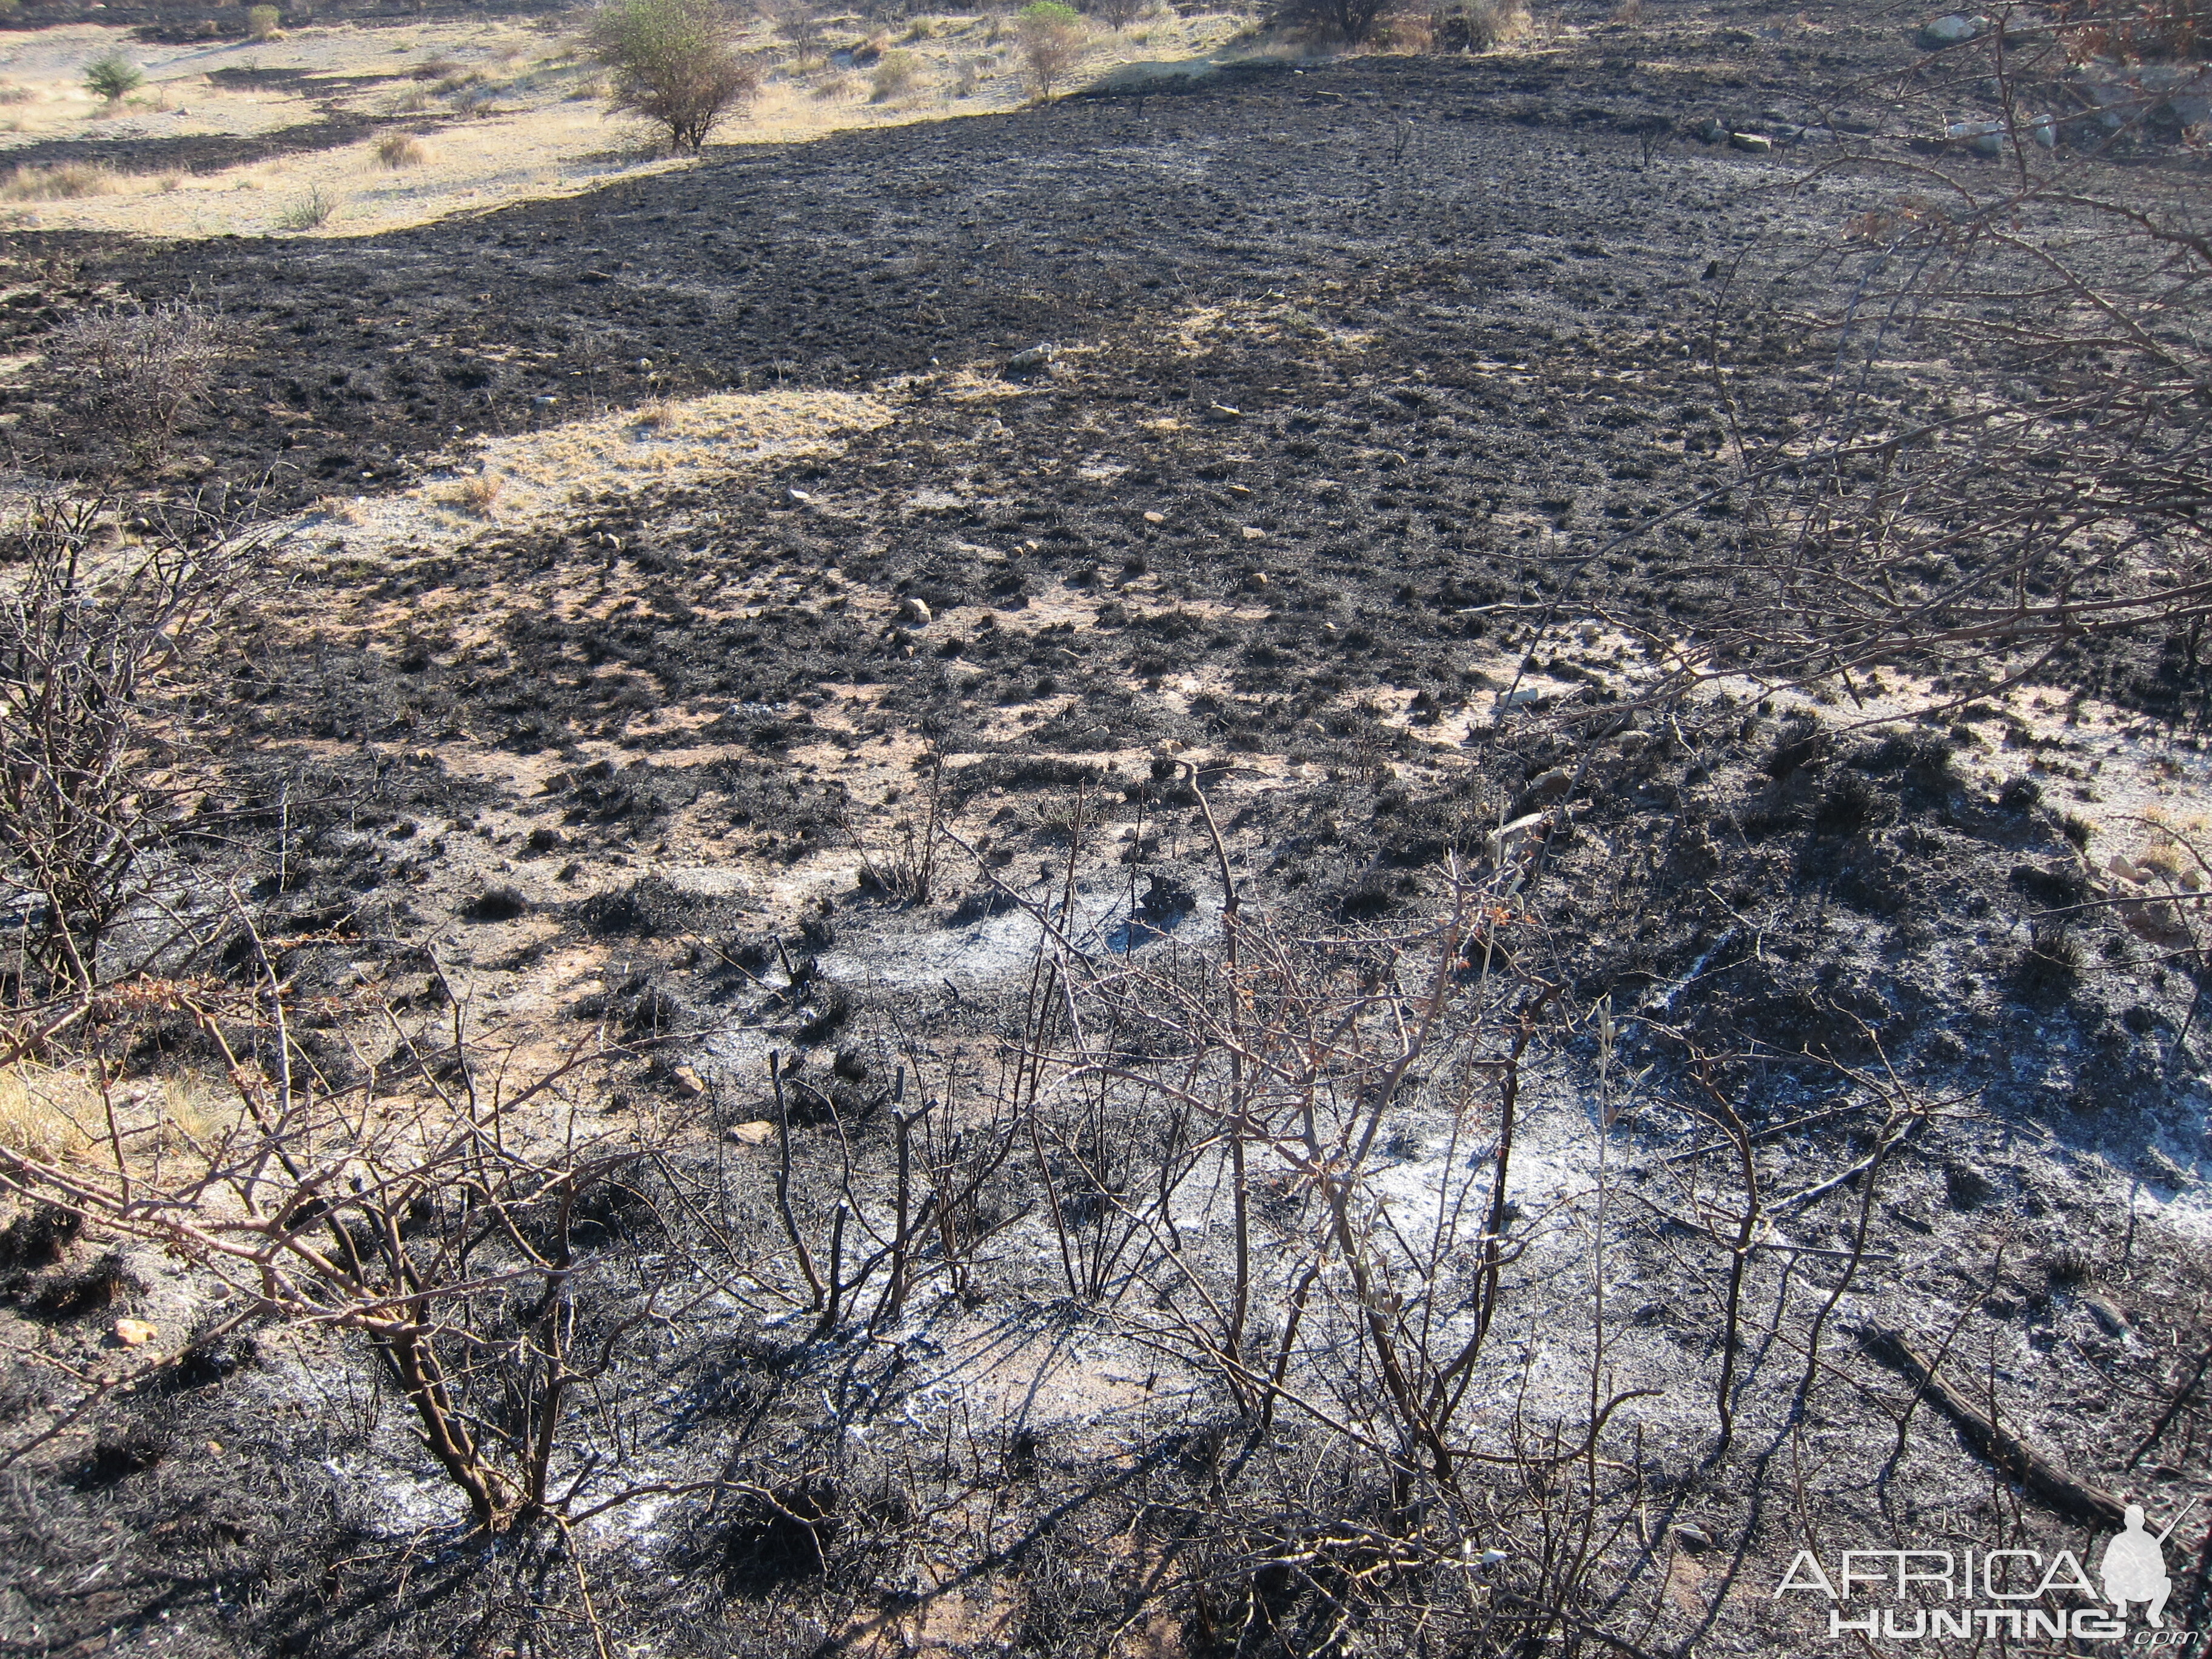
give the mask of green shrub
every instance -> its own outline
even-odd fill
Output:
[[[88,64],[84,73],[84,84],[94,96],[115,103],[143,84],[143,72],[120,52],[111,52]]]
[[[696,152],[728,108],[757,89],[757,75],[732,47],[730,21],[716,0],[605,0],[592,26],[593,54],[611,75],[610,104],[615,110],[633,112],[665,129],[673,147]]]
[[[1039,97],[1049,97],[1056,85],[1066,79],[1080,58],[1085,46],[1085,27],[1083,19],[1073,8],[1056,0],[1032,0],[1018,14],[1017,27],[1021,50],[1030,84]]]
[[[252,7],[246,15],[250,37],[258,41],[270,41],[279,38],[280,12],[275,5],[261,4]]]

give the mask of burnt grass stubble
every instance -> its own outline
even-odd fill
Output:
[[[2194,987],[2106,909],[2028,927],[2090,896],[2057,810],[2028,785],[1970,784],[1960,766],[2002,727],[1841,734],[1723,700],[1699,702],[1624,742],[1603,680],[1550,635],[1530,680],[1570,715],[1510,720],[1443,759],[1361,706],[1378,689],[1443,720],[1493,689],[1472,663],[1522,647],[1483,607],[1541,598],[1555,538],[1586,544],[1724,481],[1702,273],[1826,234],[1842,210],[1777,189],[1784,171],[1670,139],[1643,166],[1638,135],[1713,110],[1747,123],[1897,50],[1897,31],[1838,15],[1815,46],[1762,15],[1704,40],[1717,66],[1638,67],[1626,38],[1534,65],[1358,62],[1174,94],[1072,100],[1004,118],[711,158],[700,168],[363,242],[145,245],[78,236],[11,235],[8,259],[48,303],[17,315],[10,349],[114,291],[213,298],[255,328],[221,403],[179,446],[167,488],[260,481],[278,504],[388,488],[459,429],[529,426],[535,396],[588,402],[777,384],[861,387],[897,374],[898,420],[838,454],[763,468],[749,483],[583,504],[558,528],[362,568],[335,554],[295,574],[240,644],[222,708],[220,823],[176,854],[229,872],[241,837],[268,851],[244,872],[301,994],[355,986],[365,963],[440,1017],[415,939],[479,938],[542,902],[500,884],[501,854],[620,868],[599,898],[556,906],[568,936],[620,939],[629,972],[579,1011],[640,1032],[764,1026],[879,1180],[896,1047],[989,1043],[1018,1030],[1018,994],[768,988],[838,944],[864,952],[994,908],[978,876],[912,913],[856,893],[779,939],[744,908],[635,876],[683,827],[712,822],[764,866],[846,833],[842,786],[786,763],[793,744],[868,742],[815,724],[827,680],[880,687],[879,730],[981,758],[951,774],[949,804],[1017,842],[1079,787],[1112,824],[1141,810],[1158,842],[1102,878],[1218,906],[1188,787],[1088,757],[1183,744],[1212,757],[1246,903],[1383,930],[1437,895],[1447,854],[1474,858],[1534,780],[1564,765],[1575,777],[1514,969],[1563,987],[1566,1006],[1610,998],[1718,1057],[1722,1085],[1761,1132],[1771,1191],[1823,1180],[1862,1154],[1867,1118],[1785,1128],[1849,1099],[1839,1063],[1950,1103],[1896,1158],[1871,1211],[1854,1316],[1952,1334],[2017,1425],[2087,1482],[2161,1496],[2203,1485],[2203,1426],[2193,1409],[2132,1469],[2124,1466],[2209,1330],[2204,1264],[2168,1232],[2153,1246],[2075,1175],[2183,1179],[2158,1148],[2196,1143],[2203,1099],[2187,1094]],[[1297,1537],[1331,1515],[1383,1516],[1389,1507],[1310,1428],[1283,1420],[1259,1442],[1224,1431],[1205,1390],[1110,1428],[980,1411],[939,1442],[906,1434],[908,1354],[855,1327],[820,1337],[726,1312],[640,1335],[576,1432],[610,1453],[775,1493],[686,1501],[591,1556],[597,1609],[610,1634],[655,1651],[797,1654],[835,1644],[872,1620],[1001,1586],[1013,1620],[975,1644],[1079,1652],[1139,1607],[1146,1571],[1182,1534]],[[573,1577],[552,1538],[491,1547],[441,1520],[449,1513],[402,1409],[363,1354],[338,1340],[239,1340],[0,1474],[0,1636],[16,1652],[590,1652]],[[1792,1394],[1802,1359],[1770,1340],[1751,1344],[1730,1460],[1709,1468],[1710,1419],[1686,1404],[1650,1440],[1617,1437],[1644,1519],[1591,1579],[1578,1616],[1653,1650],[1781,1651],[1802,1638],[1762,1594],[1717,1598],[1796,1547],[1799,1503],[1845,1541],[2091,1541],[1978,1462],[1927,1407],[1900,1432],[1909,1395],[1844,1340],[1840,1381]],[[610,1203],[586,1316],[608,1320],[669,1262],[781,1249],[764,1175],[724,1145],[682,1151],[643,1182],[681,1186],[722,1207],[723,1242],[692,1236],[684,1206]],[[1656,1386],[1694,1401],[1716,1364],[1710,1251],[1649,1215],[1619,1224],[1613,1317],[1656,1333]],[[143,1292],[145,1268],[26,1212],[4,1234],[17,1351],[76,1341]],[[1680,1042],[1628,1030],[1632,1065],[1654,1064],[1618,1134],[1646,1173],[1706,1133]],[[1041,1231],[979,1271],[1009,1329],[1092,1337]],[[1751,423],[1788,420],[1802,392],[1801,345],[1755,313],[1735,341],[1735,394]],[[447,769],[441,744],[487,744],[556,765],[506,848],[471,831],[498,787]],[[2071,686],[2172,716],[2200,687],[2179,682],[2160,641],[2067,665]],[[994,626],[890,632],[840,607],[815,574],[994,614]],[[1188,1651],[1263,1648],[1270,1617],[1239,1638],[1231,1588],[1164,1596],[1152,1625]],[[942,372],[1043,341],[1094,348],[1026,382],[1024,396],[964,402]],[[52,386],[11,392],[45,465],[112,466]],[[1607,598],[1662,626],[1693,627],[1700,595],[1659,584],[1649,550],[1618,556]],[[459,644],[442,623],[364,633],[368,606],[483,605],[493,636]],[[1851,1185],[1806,1208],[1796,1239],[1848,1252],[1860,1194]],[[14,1435],[64,1395],[57,1372],[15,1368],[0,1402]],[[1594,1060],[1586,1030],[1547,1034],[1543,1085],[1565,1101]],[[689,1109],[714,1130],[767,1114],[758,1068]],[[709,714],[708,764],[657,760],[665,708]],[[1327,782],[1237,794],[1239,765],[1287,755],[1328,769]],[[1062,587],[1102,602],[1095,626],[1036,631],[1030,603]],[[1668,523],[1672,551],[1740,533],[1726,501]],[[1014,741],[986,738],[991,708],[1078,694]],[[596,582],[638,603],[611,617],[568,614],[550,596]],[[791,602],[751,618],[723,591],[781,570]],[[795,1129],[804,1178],[834,1169],[826,1111]],[[1164,342],[1207,307],[1230,321],[1191,356]],[[976,505],[918,513],[903,498],[953,477]],[[2097,1286],[2124,1300],[2132,1329],[2116,1335],[2084,1310]],[[1258,622],[1224,624],[1188,605],[1245,602],[1267,576]],[[674,1102],[669,1066],[641,1065],[617,1085]],[[188,1035],[144,1034],[141,1063],[190,1058]],[[1204,670],[1223,690],[1173,699],[1164,676]],[[1819,1256],[1790,1270],[1825,1296],[1836,1267]],[[1017,1161],[996,1201],[1035,1211]],[[337,1030],[301,1034],[344,1077]],[[1694,1521],[1712,1551],[1685,1552],[1671,1526]]]

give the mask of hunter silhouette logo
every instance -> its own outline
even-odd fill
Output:
[[[2063,1548],[2050,1555],[2032,1547],[1844,1549],[1835,1558],[1832,1572],[1814,1549],[1799,1549],[1771,1591],[1776,1597],[1806,1595],[1826,1601],[1827,1639],[1868,1638],[1907,1643],[1947,1640],[2042,1639],[2127,1644],[2131,1648],[2186,1650],[2191,1659],[2212,1659],[2204,1633],[2166,1630],[2166,1609],[2172,1590],[2163,1547],[2204,1499],[2193,1496],[2154,1534],[2141,1504],[2125,1504],[2121,1528],[2095,1557],[2102,1593],[2074,1550]],[[2148,1628],[2130,1632],[2130,1612],[2139,1604]]]
[[[2145,1530],[2145,1511],[2140,1504],[2128,1504],[2124,1511],[2124,1529],[2107,1544],[2101,1564],[2101,1576],[2106,1598],[2113,1603],[2118,1616],[2124,1621],[2132,1602],[2145,1602],[2148,1624],[2154,1628],[2164,1627],[2163,1612],[2172,1586],[2166,1571],[2163,1547],[2179,1523],[2200,1501],[2194,1497],[2154,1538]]]

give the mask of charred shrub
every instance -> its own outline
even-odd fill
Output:
[[[1764,763],[1764,769],[1778,784],[1787,781],[1802,770],[1820,766],[1829,757],[1832,741],[1814,719],[1797,718],[1785,722]]]
[[[102,1431],[76,1471],[76,1483],[82,1488],[96,1488],[112,1485],[131,1475],[155,1468],[167,1457],[172,1447],[167,1434],[143,1425]]]
[[[1852,757],[1850,763],[1856,769],[1876,775],[1899,778],[1905,808],[1916,812],[1942,805],[1961,783],[1954,766],[1953,745],[1941,735],[1922,732],[1895,732]]]
[[[33,1316],[52,1322],[61,1322],[111,1307],[121,1293],[140,1288],[120,1252],[109,1251],[82,1269],[49,1279],[29,1292],[23,1305]]]
[[[512,920],[526,913],[531,907],[529,899],[516,886],[503,884],[484,889],[467,906],[467,914],[471,919],[480,921],[495,922]]]
[[[823,1577],[829,1572],[842,1525],[840,1486],[828,1475],[817,1474],[774,1487],[745,1493],[724,1537],[723,1567],[726,1583],[732,1593],[758,1595],[793,1581]]]
[[[2029,943],[2016,959],[2010,975],[2014,990],[2028,1002],[2049,1006],[2064,1000],[2078,986],[2082,962],[2081,948],[2063,921],[2051,921],[2035,925]]]
[[[41,1204],[15,1217],[0,1234],[0,1273],[39,1271],[52,1265],[82,1231],[83,1223],[81,1216],[54,1206]]]
[[[1814,826],[1820,834],[1833,836],[1854,836],[1896,822],[1901,808],[1896,798],[1878,788],[1863,774],[1853,769],[1838,772],[1824,791],[1814,815]]]
[[[2080,904],[2089,896],[2089,881],[2084,871],[2069,861],[2060,860],[2044,866],[2026,862],[2016,866],[2009,872],[2009,884],[2017,890],[2035,902],[2054,909]]]

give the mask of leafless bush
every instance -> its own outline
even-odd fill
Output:
[[[214,307],[191,301],[173,301],[153,306],[115,306],[85,313],[64,325],[55,343],[54,356],[76,385],[80,417],[122,443],[136,459],[144,461],[165,455],[184,413],[209,397],[218,367],[246,347],[247,337],[243,330]]]
[[[114,546],[114,514],[102,502],[35,504],[0,540],[0,878],[8,885],[15,931],[13,971],[18,1000],[33,1003],[64,991],[83,996],[112,975],[100,959],[102,944],[120,916],[147,896],[143,863],[190,784],[178,713],[204,646],[243,574],[258,562],[259,544],[220,520],[148,526],[138,546]]]
[[[594,1240],[657,1229],[650,1159],[632,1136],[619,1144],[579,1131],[563,1085],[621,1052],[588,1042],[568,1060],[517,1088],[477,1083],[478,1066],[456,1035],[444,1056],[417,1054],[422,1091],[411,1097],[331,1087],[292,1038],[282,988],[264,958],[258,989],[171,988],[166,995],[223,1054],[230,1107],[192,1131],[106,1094],[103,1113],[83,1127],[101,1156],[65,1162],[0,1141],[0,1190],[76,1218],[109,1237],[139,1240],[189,1264],[223,1292],[225,1330],[252,1322],[353,1331],[366,1338],[414,1416],[422,1443],[486,1533],[598,1514],[639,1493],[597,1488],[601,1457],[580,1453],[568,1425],[629,1332],[674,1312],[655,1291],[611,1295],[594,1281]]]

